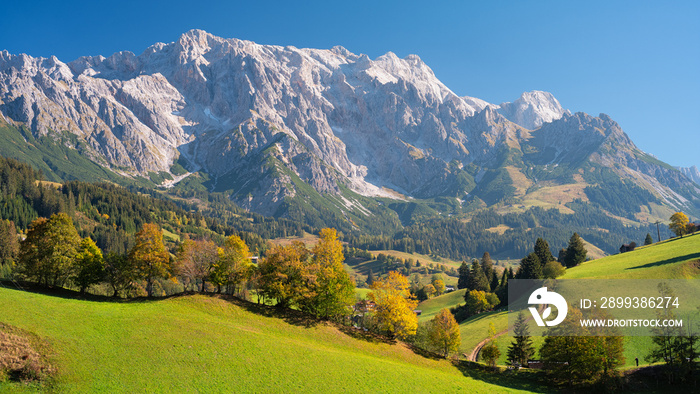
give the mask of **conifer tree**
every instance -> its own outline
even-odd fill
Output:
[[[649,245],[653,244],[653,239],[650,233],[647,233],[644,243],[644,245]]]
[[[536,243],[534,249],[535,255],[536,253],[543,267],[549,262],[555,260],[552,254],[548,243],[545,239],[541,238],[537,238]]]
[[[477,260],[472,261],[472,265],[469,276],[469,283],[467,288],[471,290],[477,290],[486,292],[490,292],[489,282],[481,267],[481,266]]]
[[[517,275],[518,279],[542,279],[543,277],[542,265],[541,264],[538,256],[533,252],[526,257],[521,260],[520,267]]]
[[[513,327],[514,340],[508,348],[507,353],[507,360],[512,364],[516,363],[526,367],[529,359],[534,355],[535,351],[532,340],[529,334],[529,330],[527,325],[525,316],[521,311],[518,315],[517,319]]]
[[[457,287],[459,289],[464,289],[468,287],[469,285],[469,275],[470,271],[468,263],[465,261],[463,261],[460,266],[459,269],[459,275]]]
[[[580,264],[586,260],[587,252],[584,245],[583,241],[577,233],[574,233],[570,239],[569,243],[564,255],[565,264],[564,265],[568,268],[574,267]]]

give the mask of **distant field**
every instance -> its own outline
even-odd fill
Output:
[[[391,256],[399,258],[406,260],[410,259],[415,260],[419,260],[423,264],[428,263],[432,263],[442,265],[449,267],[459,268],[461,261],[457,261],[446,258],[438,257],[434,257],[417,253],[412,254],[394,250],[372,250],[371,253],[376,256],[380,253]]]
[[[317,235],[311,234],[304,232],[304,237],[294,237],[276,238],[269,241],[276,245],[287,246],[291,244],[295,241],[299,241],[303,242],[306,246],[310,248],[314,246],[318,243],[318,239],[319,239]]]
[[[55,391],[66,392],[326,392],[443,392],[485,393],[518,391],[465,376],[479,374],[464,372],[448,361],[426,358],[416,354],[405,346],[355,338],[330,325],[320,324],[306,326],[309,322],[293,314],[281,315],[273,308],[258,309],[255,305],[228,301],[214,296],[185,296],[156,301],[98,302],[63,298],[0,288],[0,321],[34,333],[49,343],[54,350],[53,361],[60,371]],[[0,391],[17,390],[19,385],[0,385]]]
[[[426,321],[432,319],[441,309],[454,307],[464,303],[464,295],[467,290],[461,289],[421,302],[416,308],[422,311],[418,321]]]

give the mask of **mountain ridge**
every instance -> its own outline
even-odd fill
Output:
[[[159,173],[174,180],[173,165],[184,165],[189,172],[201,172],[211,176],[210,190],[231,190],[231,197],[243,207],[264,214],[285,215],[291,204],[312,204],[317,211],[321,200],[329,200],[341,213],[362,204],[360,196],[407,199],[455,198],[477,206],[528,207],[533,199],[544,199],[544,206],[567,211],[569,199],[549,195],[570,184],[586,200],[585,188],[606,187],[601,172],[610,172],[620,179],[654,195],[638,207],[629,207],[638,222],[665,216],[669,209],[700,211],[700,189],[679,171],[641,151],[607,114],[598,117],[566,111],[551,93],[538,91],[526,92],[511,103],[492,104],[469,96],[460,97],[445,86],[416,54],[401,59],[391,52],[373,59],[338,46],[330,49],[299,49],[217,37],[200,30],[191,30],[172,43],[156,43],[137,55],[126,51],[107,56],[82,57],[66,64],[55,58],[37,58],[0,51],[0,112],[7,123],[26,128],[38,136],[67,132],[78,137],[83,155],[121,175],[136,177]],[[348,203],[336,203],[340,195]]]

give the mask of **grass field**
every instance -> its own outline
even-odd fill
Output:
[[[451,308],[464,303],[464,295],[467,290],[461,289],[463,290],[458,290],[436,297],[421,302],[416,309],[423,311],[419,317],[419,322],[431,320],[442,308]]]
[[[311,322],[291,313],[281,315],[273,308],[259,308],[255,305],[202,295],[175,297],[157,301],[112,302],[85,301],[0,288],[0,315],[3,322],[34,333],[47,342],[53,350],[52,361],[59,370],[54,389],[63,392],[383,392],[506,392],[517,391],[466,376],[480,376],[444,360],[427,358],[416,354],[404,345],[387,343],[372,338],[362,339],[360,334],[324,324],[307,325]],[[0,385],[0,391],[17,390],[21,385]],[[511,387],[528,388],[528,385],[512,384]]]
[[[562,279],[591,278],[623,278],[632,279],[655,278],[697,278],[700,274],[700,232],[694,235],[672,239],[648,246],[638,248],[634,251],[610,256],[584,263],[579,266],[567,270]]]

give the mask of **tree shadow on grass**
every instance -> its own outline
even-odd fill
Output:
[[[78,291],[67,289],[60,287],[48,287],[29,282],[4,280],[0,280],[0,287],[12,290],[40,294],[48,296],[66,299],[99,302],[130,302],[136,299],[130,299],[116,298],[107,296],[97,295],[89,293],[82,294]]]
[[[308,328],[314,327],[323,322],[314,316],[304,312],[282,307],[259,304],[248,301],[232,296],[226,296],[218,295],[222,298],[252,313],[263,316],[281,319],[287,323],[293,325]]]
[[[698,253],[693,253],[680,256],[642,265],[641,266],[631,267],[627,268],[627,270],[631,270],[647,268],[676,263],[685,261],[692,260],[700,259],[700,252],[696,252]]]
[[[337,324],[337,328],[346,335],[356,339],[372,343],[381,343],[388,344],[392,345],[397,343],[397,341],[382,335],[374,333],[370,331],[366,331],[361,328],[356,328],[352,326],[338,325]]]
[[[555,388],[548,386],[546,377],[543,371],[531,370],[524,369],[519,371],[515,370],[503,370],[499,368],[493,369],[481,364],[469,361],[459,360],[452,363],[464,376],[487,383],[507,388],[532,392],[543,393],[558,392]]]

